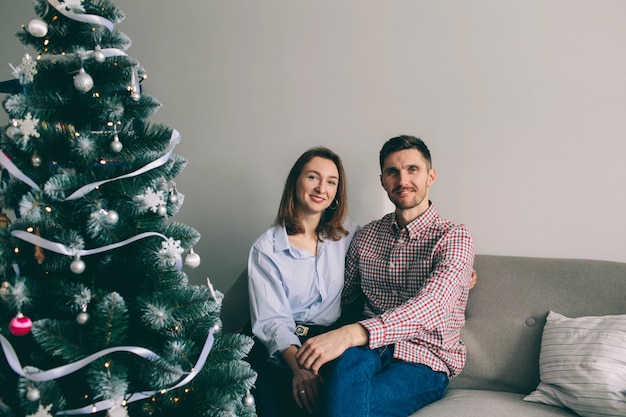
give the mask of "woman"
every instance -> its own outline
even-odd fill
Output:
[[[319,399],[321,378],[299,367],[295,359],[295,352],[305,339],[323,332],[339,319],[345,255],[356,228],[347,221],[345,174],[341,160],[335,153],[323,146],[308,150],[300,156],[289,172],[274,225],[256,240],[251,249],[248,262],[249,292],[252,332],[256,339],[255,346],[249,356],[250,362],[259,375],[254,393],[259,417],[295,416],[317,411]]]

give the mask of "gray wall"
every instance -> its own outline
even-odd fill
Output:
[[[318,0],[314,1],[274,0],[255,1],[229,0],[117,0],[128,18],[118,27],[134,41],[129,51],[149,72],[143,88],[164,104],[153,120],[177,128],[184,138],[176,150],[191,162],[176,183],[187,199],[177,219],[200,230],[203,238],[195,250],[203,257],[201,267],[188,273],[193,281],[202,283],[208,274],[218,290],[226,291],[245,264],[249,245],[273,221],[286,173],[297,156],[312,145],[327,145],[342,155],[348,174],[351,218],[361,224],[392,210],[378,182],[377,152],[386,139],[402,132],[420,136],[430,145],[439,177],[430,195],[443,216],[471,227],[479,253],[626,261],[625,175],[623,160],[626,149],[626,2],[622,0],[450,0],[428,1]],[[34,16],[29,0],[2,0],[0,23],[0,63],[0,80],[11,79],[8,63],[19,64],[24,50],[13,34]]]

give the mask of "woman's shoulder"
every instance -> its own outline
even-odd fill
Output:
[[[253,249],[274,248],[276,241],[280,242],[286,238],[286,231],[284,227],[278,225],[274,225],[264,231],[255,241],[252,246]]]

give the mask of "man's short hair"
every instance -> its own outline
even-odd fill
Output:
[[[383,146],[379,155],[379,162],[381,170],[382,171],[386,158],[392,153],[403,150],[416,148],[422,155],[427,162],[429,171],[432,167],[432,160],[430,152],[426,144],[421,139],[414,136],[406,135],[399,135],[401,136],[394,137],[388,140]]]

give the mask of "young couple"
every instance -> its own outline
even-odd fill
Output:
[[[258,375],[254,393],[259,417],[289,417],[303,415],[372,417],[391,416],[406,417],[418,409],[443,397],[449,381],[464,367],[466,352],[460,336],[469,291],[476,278],[473,270],[474,244],[468,229],[440,218],[427,193],[437,178],[429,150],[422,140],[411,136],[399,136],[388,140],[379,152],[380,182],[395,206],[395,211],[360,228],[347,221],[345,174],[340,158],[328,148],[313,148],[301,155],[288,175],[274,226],[257,239],[251,249],[248,264],[251,323],[256,342],[248,358]],[[356,310],[359,316],[353,321],[340,320],[341,313]]]

